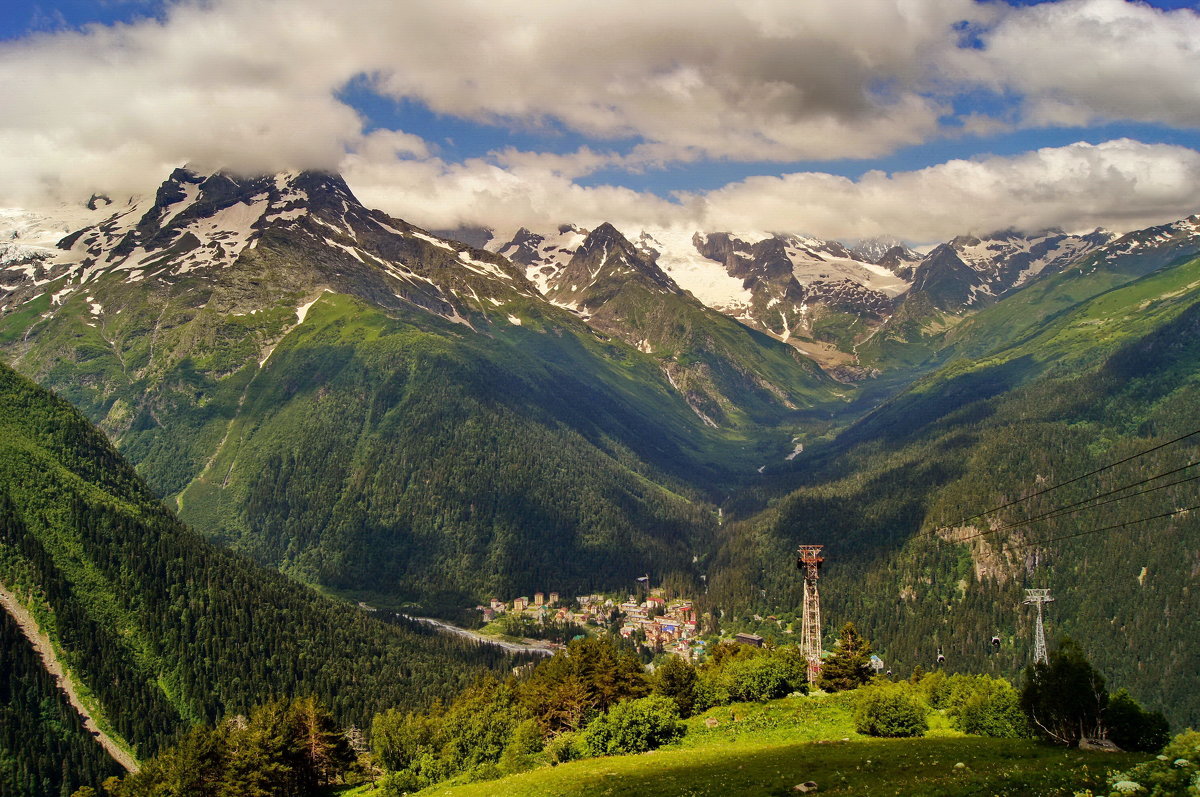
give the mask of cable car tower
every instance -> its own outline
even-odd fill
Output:
[[[817,585],[821,566],[824,560],[820,553],[823,545],[801,545],[798,550],[797,567],[803,574],[804,584],[801,640],[800,649],[807,662],[807,677],[809,683],[815,683],[821,667],[822,639],[819,595]]]
[[[1023,603],[1037,605],[1037,619],[1035,629],[1034,663],[1048,664],[1048,659],[1044,631],[1044,625],[1043,608],[1045,604],[1055,600],[1049,595],[1050,589],[1025,589],[1026,597]]]

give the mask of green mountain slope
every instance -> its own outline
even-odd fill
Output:
[[[58,797],[83,785],[91,785],[123,772],[84,728],[79,716],[59,690],[52,676],[47,672],[17,625],[6,612],[0,612],[0,793],[30,797]]]
[[[918,281],[883,328],[856,349],[862,361],[884,368],[913,368],[924,371],[958,357],[976,358],[1039,334],[1061,314],[1072,313],[1082,304],[1102,294],[1195,257],[1200,250],[1200,218],[1194,217],[1129,233],[1063,266],[1042,274],[1009,293],[1001,301],[984,303],[980,310],[966,313],[943,309],[936,291],[927,290]]]
[[[1049,633],[1075,636],[1104,671],[1180,724],[1200,721],[1200,656],[1195,554],[1200,536],[1195,512],[1099,533],[1040,543],[1200,504],[1194,480],[1079,512],[1025,522],[1055,508],[1188,464],[1200,453],[1195,437],[982,519],[965,519],[1195,430],[1200,397],[1200,260],[1192,260],[1130,281],[1063,310],[1014,342],[975,360],[957,360],[855,424],[823,450],[809,450],[778,483],[793,488],[762,513],[728,526],[710,576],[714,600],[739,614],[799,605],[799,580],[790,564],[796,543],[825,544],[828,560],[821,590],[830,626],[850,617],[871,632],[890,667],[901,673],[918,664],[930,668],[940,647],[949,666],[1014,674],[1031,657],[1031,610],[1019,608],[1025,587],[1050,587],[1057,600],[1049,608]],[[745,600],[765,588],[765,607]],[[996,313],[1022,297],[1018,294],[995,304]],[[998,653],[989,643],[997,632],[1003,641]]]
[[[365,725],[374,712],[396,704],[414,705],[455,690],[488,667],[506,663],[493,649],[449,640],[407,625],[387,625],[356,609],[328,599],[203,540],[166,511],[102,435],[71,406],[0,365],[0,582],[30,610],[82,690],[82,698],[101,727],[141,756],[151,752],[189,724],[247,710],[271,694],[316,694],[345,721]],[[47,754],[36,745],[28,749],[5,748],[0,760],[18,759]],[[21,688],[36,688],[27,678]]]
[[[358,204],[339,177],[313,174],[247,179],[198,175],[177,171],[154,199],[63,242],[70,248],[9,296],[13,311],[0,317],[0,340],[17,368],[65,396],[110,434],[155,491],[171,500],[194,527],[305,580],[389,605],[415,600],[434,608],[472,605],[490,593],[517,594],[537,589],[580,590],[628,582],[648,569],[693,579],[692,562],[716,528],[713,497],[770,458],[783,458],[801,412],[834,397],[831,380],[792,350],[680,296],[681,304],[648,308],[646,324],[661,330],[662,352],[647,353],[543,298],[517,267],[497,255],[448,242]],[[715,401],[721,406],[702,416],[694,407]]]

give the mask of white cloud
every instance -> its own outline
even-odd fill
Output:
[[[966,232],[985,233],[1009,227],[1031,231],[1055,226],[1078,232],[1100,226],[1123,231],[1177,218],[1200,210],[1200,153],[1187,148],[1121,139],[1097,145],[1081,143],[1014,156],[952,161],[917,171],[890,174],[870,172],[857,181],[825,174],[805,173],[750,178],[704,195],[687,196],[684,203],[695,208],[704,228],[800,230],[831,238],[854,238],[899,234],[913,241],[941,240]]]
[[[959,51],[948,61],[962,78],[998,90],[1015,92],[1024,97],[1023,120],[1026,125],[1084,125],[1094,121],[1131,120],[1187,127],[1200,127],[1200,13],[1187,9],[1165,11],[1140,3],[1117,0],[1064,0],[1011,11],[981,37],[986,49]]]
[[[571,221],[592,227],[608,220],[626,229],[639,225],[664,226],[680,219],[680,206],[654,195],[615,186],[583,187],[572,181],[583,168],[601,163],[584,154],[576,161],[558,156],[544,158],[532,153],[507,152],[500,156],[506,167],[484,159],[471,159],[462,163],[448,163],[438,158],[381,162],[350,154],[342,164],[342,172],[361,201],[426,228],[446,228],[466,224],[478,224],[499,229],[514,229],[519,226],[544,227]]]
[[[648,227],[683,227],[706,230],[764,230],[804,232],[826,238],[851,239],[896,234],[914,242],[940,241],[967,232],[981,234],[1010,227],[1032,231],[1054,226],[1081,232],[1101,226],[1122,232],[1200,212],[1200,152],[1181,147],[1120,139],[1097,145],[1081,143],[1008,157],[956,160],[920,170],[890,174],[871,171],[858,180],[817,172],[752,177],[706,193],[681,194],[674,203],[650,194],[606,186],[586,188],[542,165],[501,167],[480,159],[452,165],[438,160],[407,161],[382,166],[352,156],[344,166],[348,181],[364,201],[421,225],[438,228],[474,223],[506,230],[520,225],[548,228],[567,221],[592,226],[607,220],[629,233]]]
[[[29,195],[61,185],[87,184],[121,190],[145,183],[165,165],[186,161],[223,162],[246,170],[335,165],[343,149],[359,142],[362,121],[336,95],[353,77],[367,74],[381,91],[423,102],[436,112],[534,127],[552,121],[589,136],[640,138],[660,160],[709,156],[756,159],[874,155],[935,135],[943,104],[913,90],[929,54],[953,46],[945,31],[961,15],[974,12],[972,0],[904,0],[893,5],[864,0],[823,3],[695,3],[683,14],[675,4],[615,0],[600,7],[577,0],[532,0],[482,3],[475,0],[358,0],[349,8],[338,0],[199,0],[170,6],[163,19],[39,35],[0,45],[0,174],[5,193]]]
[[[705,195],[686,195],[677,202],[615,186],[583,187],[576,181],[604,169],[643,170],[709,159],[768,161],[872,156],[948,134],[987,134],[1010,122],[1082,124],[1094,119],[1130,119],[1200,127],[1200,17],[1189,11],[1164,12],[1119,0],[1066,0],[1024,8],[965,0],[718,0],[680,5],[613,0],[601,6],[573,0],[188,0],[169,6],[160,20],[39,35],[0,45],[0,204],[150,190],[180,162],[266,172],[290,168],[343,168],[365,199],[425,225],[612,221],[626,227],[669,223],[789,229],[846,237],[890,232],[921,240],[1002,225],[1127,226],[1170,218],[1195,209],[1196,152],[1127,141],[944,164],[900,175],[868,174],[858,181],[813,173],[749,178]],[[364,120],[338,97],[340,89],[363,76],[380,91],[426,104],[433,112],[523,128],[566,128],[591,140],[572,154],[502,150],[485,159],[448,162],[433,144],[400,129],[364,133]],[[957,94],[983,87],[1020,98],[1000,114],[943,119]],[[960,49],[954,25],[968,19],[984,48]]]
[[[604,138],[638,137],[678,149],[740,159],[783,159],[872,156],[935,135],[944,104],[915,90],[927,73],[927,59],[954,46],[951,25],[966,16],[991,16],[969,0],[938,0],[807,2],[706,2],[687,5],[614,0],[601,6],[577,0],[540,0],[519,4],[445,0],[436,4],[409,3],[393,14],[397,27],[405,26],[404,45],[391,48],[379,63],[376,86],[398,97],[418,97],[439,112],[478,119],[554,120],[584,134]]]

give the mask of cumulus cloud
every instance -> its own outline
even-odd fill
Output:
[[[981,35],[983,49],[955,51],[945,66],[961,80],[1020,95],[1022,102],[1020,112],[1026,125],[1084,125],[1095,121],[1132,120],[1186,127],[1200,127],[1200,13],[1189,9],[1164,10],[1126,0],[1063,0],[1010,11],[997,20],[994,26]]]
[[[1200,211],[1200,153],[1187,148],[1121,139],[1095,145],[1080,143],[1058,148],[1047,148],[1016,156],[953,161],[916,171],[891,174],[870,171],[857,181],[817,172],[750,178],[707,194],[682,197],[704,229],[805,230],[824,237],[851,239],[900,233],[912,241],[935,241],[970,232],[980,234],[1010,227],[1030,231],[1056,226],[1078,232],[1101,226],[1123,232]]]
[[[591,227],[608,220],[627,233],[653,227],[678,227],[696,230],[789,231],[845,240],[897,234],[914,243],[941,241],[965,232],[981,234],[1012,227],[1030,232],[1054,226],[1077,232],[1103,227],[1117,231],[1135,229],[1200,211],[1200,153],[1187,148],[1121,139],[1097,145],[1081,143],[1008,157],[955,160],[920,170],[895,173],[869,172],[856,180],[825,173],[810,172],[751,177],[705,193],[680,193],[670,202],[652,194],[608,186],[584,187],[534,159],[524,165],[510,152],[507,168],[482,159],[452,164],[436,159],[380,164],[352,156],[344,166],[350,184],[364,201],[422,226],[440,228],[475,224],[506,231],[521,225],[545,229],[568,221]]]
[[[180,162],[254,173],[299,168],[341,168],[365,199],[432,227],[467,221],[495,224],[610,220],[628,226],[674,223],[805,230],[839,237],[879,233],[939,237],[973,226],[1128,224],[1194,207],[1195,152],[1123,142],[1040,151],[1016,158],[952,162],[918,172],[847,179],[814,173],[749,178],[708,194],[682,195],[673,200],[617,186],[580,186],[579,179],[602,170],[640,171],[704,160],[788,161],[870,157],[944,135],[986,135],[1008,124],[1083,124],[1095,119],[1128,119],[1200,127],[1199,17],[1191,11],[1165,12],[1121,0],[1069,0],[1019,8],[970,0],[713,1],[687,5],[613,0],[600,6],[580,0],[355,0],[349,8],[343,0],[178,0],[152,20],[39,34],[0,45],[0,203],[29,203],[102,191],[117,194],[147,191]],[[339,93],[351,83],[452,116],[526,130],[566,129],[590,141],[571,154],[506,149],[459,163],[444,159],[434,144],[403,130],[373,130]],[[1017,102],[1002,115],[954,115],[954,99],[982,87]]]
[[[400,160],[383,162],[352,154],[344,160],[341,171],[362,202],[427,228],[449,228],[461,225],[479,225],[507,231],[521,226],[546,227],[571,222],[591,227],[608,220],[626,230],[636,226],[668,226],[682,219],[680,205],[651,194],[616,186],[582,187],[573,181],[586,169],[597,168],[610,160],[589,151],[575,158],[509,151],[499,158],[505,165],[485,159],[472,159],[456,164],[437,158]]]
[[[392,15],[413,33],[386,55],[374,79],[379,90],[400,97],[418,97],[438,112],[479,119],[554,120],[584,134],[606,138],[636,137],[713,156],[750,159],[782,159],[872,156],[934,135],[946,105],[916,90],[926,76],[928,58],[955,45],[951,26],[966,16],[991,15],[969,0],[907,0],[901,3],[843,0],[837,3],[783,2],[677,4],[614,0],[601,6],[577,0],[530,0],[519,5],[448,0],[436,4],[408,3]]]

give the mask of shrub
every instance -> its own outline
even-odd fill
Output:
[[[730,698],[739,701],[756,701],[763,702],[785,696],[798,688],[795,671],[783,657],[774,655],[736,661],[728,665],[729,686]]]
[[[533,765],[533,756],[543,749],[543,741],[537,722],[532,719],[527,719],[516,725],[506,747],[500,757],[498,764],[499,769],[502,773],[510,774],[522,771],[529,768]]]
[[[961,699],[953,701],[949,713],[955,728],[965,733],[998,738],[1020,738],[1028,735],[1028,724],[1019,704],[1019,695],[1013,686],[1003,679],[978,676],[968,680],[970,688],[962,690]]]
[[[588,725],[583,734],[583,747],[589,755],[614,755],[645,752],[678,739],[685,733],[686,728],[679,720],[678,710],[673,700],[659,695],[651,696],[621,703],[612,707],[607,714],[599,716]]]
[[[860,689],[856,699],[855,716],[856,729],[863,734],[880,737],[904,737],[921,736],[928,730],[927,707],[910,687],[900,684],[881,683]]]
[[[1125,690],[1121,689],[1110,697],[1104,716],[1104,720],[1109,739],[1126,751],[1158,752],[1169,740],[1169,726],[1164,716],[1158,712],[1145,712]]]
[[[1136,766],[1126,771],[1112,774],[1109,779],[1109,786],[1112,794],[1129,794],[1147,797],[1170,797],[1200,794],[1200,732],[1189,730],[1175,737],[1155,759]]]
[[[556,765],[581,758],[585,755],[582,745],[581,735],[576,732],[563,732],[551,738],[545,746],[545,752],[550,763]]]
[[[693,710],[693,714],[699,714],[711,708],[728,704],[733,701],[730,692],[730,679],[725,671],[709,669],[702,671],[695,686]]]

